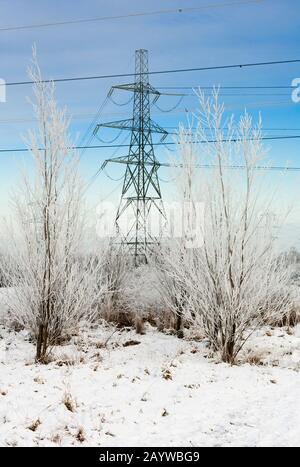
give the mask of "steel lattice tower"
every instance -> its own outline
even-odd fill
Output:
[[[135,83],[119,85],[111,87],[109,97],[116,89],[133,92],[133,118],[129,119],[101,124],[96,126],[95,133],[101,127],[122,129],[131,131],[131,138],[128,156],[105,160],[103,167],[110,161],[127,165],[123,185],[121,200],[116,218],[117,231],[120,235],[122,245],[127,245],[134,256],[136,264],[147,261],[147,252],[150,246],[160,243],[158,238],[151,235],[148,224],[150,217],[158,215],[157,219],[160,221],[165,218],[158,175],[159,163],[154,153],[152,134],[156,133],[161,134],[161,140],[165,139],[168,133],[151,119],[150,110],[152,105],[160,97],[160,93],[149,84],[148,63],[148,50],[140,49],[135,52]],[[128,210],[132,210],[133,220],[127,226],[125,232],[121,227],[122,216],[129,215]]]

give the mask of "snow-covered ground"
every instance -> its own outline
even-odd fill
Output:
[[[249,341],[238,365],[233,367],[221,363],[210,355],[205,343],[178,339],[148,327],[146,335],[138,337],[133,330],[114,331],[111,327],[102,325],[101,329],[87,330],[74,337],[72,344],[56,349],[56,360],[46,366],[34,365],[34,348],[26,332],[14,333],[0,326],[0,446],[7,446],[169,446],[300,446],[300,326],[289,333],[284,329],[265,329],[260,331]],[[110,336],[107,346],[103,345]]]

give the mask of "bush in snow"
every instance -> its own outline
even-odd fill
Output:
[[[230,117],[224,129],[224,107],[218,103],[218,96],[207,99],[199,92],[200,106],[196,133],[191,128],[180,130],[178,149],[182,171],[180,182],[184,194],[183,201],[190,200],[192,213],[197,201],[204,203],[204,217],[198,229],[203,235],[203,247],[187,243],[188,238],[175,241],[161,251],[160,267],[168,280],[162,281],[161,292],[176,314],[201,329],[209,340],[213,348],[221,353],[223,361],[232,363],[253,330],[272,318],[278,319],[290,311],[292,304],[291,291],[289,285],[290,273],[284,262],[276,252],[273,230],[274,220],[270,212],[272,198],[266,196],[266,186],[256,168],[264,157],[260,127],[254,129],[250,117],[245,114],[237,124]],[[193,192],[195,180],[191,175],[196,171],[195,164],[208,165],[212,168],[199,170],[197,174],[198,193]],[[243,170],[230,170],[231,165],[244,166]]]
[[[99,301],[104,292],[101,261],[98,256],[81,254],[81,250],[84,234],[83,188],[78,173],[78,156],[70,149],[72,146],[67,136],[68,124],[65,113],[57,108],[54,97],[54,84],[43,83],[34,51],[33,65],[29,74],[34,83],[35,104],[33,104],[38,124],[38,132],[30,132],[26,141],[33,161],[33,174],[24,170],[19,192],[14,197],[15,218],[11,229],[9,253],[6,258],[2,269],[7,283],[14,290],[7,295],[9,310],[13,319],[32,331],[36,338],[36,361],[45,362],[49,348],[74,329],[81,319],[92,319],[96,313]]]
[[[101,316],[107,321],[112,322],[120,327],[129,326],[135,327],[139,334],[144,330],[143,322],[147,320],[154,322],[158,315],[161,308],[161,300],[158,292],[157,281],[154,269],[149,265],[141,265],[135,268],[132,256],[121,247],[111,244],[105,256],[104,267],[104,275],[108,292],[101,308]]]
[[[126,286],[123,297],[123,307],[126,313],[131,316],[138,333],[142,333],[143,328],[142,322],[148,321],[153,324],[157,324],[161,319],[163,312],[163,305],[159,291],[159,287],[155,269],[149,264],[144,264],[132,270],[127,279]]]
[[[131,322],[125,314],[123,299],[124,294],[128,277],[133,266],[132,258],[125,252],[123,248],[117,245],[110,243],[106,249],[103,262],[103,274],[104,280],[107,286],[107,293],[103,301],[100,312],[100,317],[104,318],[107,322],[112,322],[121,326],[131,325]]]

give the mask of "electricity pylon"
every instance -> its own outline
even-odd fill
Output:
[[[160,223],[165,217],[158,175],[159,163],[154,153],[152,134],[156,133],[161,134],[161,142],[167,137],[168,133],[151,119],[150,111],[151,105],[157,101],[160,96],[160,92],[150,85],[148,70],[148,50],[141,49],[135,51],[135,82],[131,84],[114,85],[109,92],[110,97],[115,90],[134,92],[133,107],[133,118],[129,119],[99,124],[93,133],[97,133],[100,127],[112,128],[131,131],[131,139],[128,155],[106,160],[102,168],[109,162],[125,164],[126,168],[121,199],[115,222],[117,231],[122,245],[127,245],[134,257],[136,266],[142,262],[147,262],[148,251],[151,246],[159,243],[159,238],[151,233],[149,224],[150,218],[153,226],[153,220]],[[126,222],[121,222],[123,217]],[[131,221],[129,216],[131,210]]]

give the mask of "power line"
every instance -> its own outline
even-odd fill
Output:
[[[300,135],[288,135],[286,136],[269,136],[261,137],[260,140],[265,140],[263,141],[272,140],[283,140],[296,139],[300,139]],[[112,147],[110,148],[119,147],[129,147],[129,145],[116,145],[108,146],[102,145],[104,146],[93,146],[89,147],[89,149],[98,148],[107,148]],[[152,143],[156,146],[160,146],[177,145],[177,143],[175,142],[160,142],[158,143]],[[208,140],[206,141],[193,141],[190,143],[196,144],[201,143],[199,144],[216,143],[220,141],[215,140]],[[232,138],[234,139],[224,139],[219,142],[225,143],[228,142],[240,142],[241,140]],[[250,141],[254,141],[257,139],[253,138],[249,138],[246,140]]]
[[[252,169],[263,171],[276,171],[280,172],[281,171],[298,172],[300,171],[300,167],[295,167],[275,166],[256,166]],[[247,168],[245,165],[226,165],[222,167],[226,169],[243,170]],[[196,164],[194,167],[199,168],[211,169],[219,167],[217,165],[209,164]],[[167,164],[163,164],[162,162],[161,166],[166,167],[184,168],[182,164],[177,165]]]
[[[260,96],[269,97],[267,96],[274,97],[281,97],[285,96],[286,97],[292,95],[289,93],[265,93],[267,92],[261,93],[224,93],[221,91],[222,92],[218,92],[218,96],[225,97],[253,97]],[[197,93],[192,93],[188,94],[183,94],[184,97],[187,96],[197,97]],[[203,88],[198,88],[201,89]]]
[[[79,145],[81,146],[86,145],[84,146],[89,146],[92,141],[94,137],[94,133],[92,131],[91,135],[90,133],[93,129],[96,123],[102,114],[103,110],[105,107],[108,100],[107,96],[104,101],[101,104],[88,128],[81,139]],[[86,148],[83,148],[83,149],[80,153],[79,159],[81,160],[85,152]]]
[[[286,171],[291,172],[300,172],[300,167],[295,167],[273,166],[256,166],[254,170],[265,171],[271,171],[282,172]],[[102,166],[91,178],[89,182],[84,191],[84,195],[87,192],[96,180],[102,171],[103,172]],[[243,170],[247,167],[243,165],[229,165],[223,167],[226,169],[239,170]],[[100,201],[102,202],[109,198],[113,194],[122,186],[123,182],[121,182],[103,199]],[[195,167],[197,168],[210,169],[216,168],[216,166],[211,164],[197,164]],[[182,164],[176,165],[165,163],[160,163],[160,166],[164,167],[183,168]],[[169,183],[174,181],[177,178],[175,177],[171,180],[165,180],[161,178],[159,179],[164,183]]]
[[[86,188],[85,188],[84,192],[85,194],[88,189],[89,191],[90,186],[94,183],[100,174],[102,171],[103,173],[103,167],[100,167],[97,171],[91,178],[87,184]],[[121,147],[121,145],[118,145],[113,153],[112,157],[115,157]],[[129,137],[129,135],[125,135],[127,136],[123,139],[121,144],[125,143],[125,142]],[[122,181],[121,184],[122,186]],[[122,178],[124,178],[123,176]]]
[[[106,149],[123,148],[127,148],[131,146],[128,144],[118,144],[114,145],[104,145],[82,146],[72,146],[66,149],[72,150],[95,149]],[[288,140],[295,140],[300,139],[300,135],[289,135],[285,136],[266,136],[259,139],[263,141]],[[225,143],[228,142],[234,143],[242,141],[240,139],[236,139],[224,139],[220,141],[215,140],[197,141],[191,141],[192,144],[211,144],[219,142]],[[15,152],[16,153],[29,152],[32,150],[29,148],[16,148],[14,149],[0,149],[0,153],[11,153]],[[158,143],[153,143],[154,146],[163,146],[176,145],[179,143],[173,142],[160,142]],[[248,141],[255,141],[255,138],[249,138]],[[43,148],[38,148],[39,151],[43,151]]]
[[[231,69],[237,69],[266,66],[270,66],[292,64],[300,63],[300,59],[295,59],[291,60],[281,60],[275,61],[257,62],[240,64],[222,65],[218,66],[198,67],[184,68],[163,70],[149,71],[149,75],[160,75],[164,74],[185,73],[190,72],[211,71]],[[120,73],[118,74],[95,75],[63,78],[47,79],[39,81],[42,83],[57,83],[82,81],[104,79],[122,78],[131,77],[135,77],[135,73]],[[0,86],[8,86],[31,85],[35,83],[31,80],[27,81],[20,81],[12,82],[0,83]]]
[[[255,170],[263,171],[267,171],[284,172],[284,171],[291,172],[300,172],[300,167],[271,166],[256,166]],[[84,192],[88,191],[97,178],[103,170],[102,166],[91,178]],[[159,165],[162,167],[171,168],[183,168],[182,164],[160,163]],[[222,166],[226,169],[237,170],[243,170],[247,167],[243,165],[226,165],[228,166]],[[212,169],[218,166],[211,164],[196,164],[194,168]],[[103,201],[113,194],[115,191],[121,187],[123,182],[119,183],[113,190]],[[174,181],[176,177],[171,180],[166,181],[166,180],[159,178],[164,183],[168,183]]]
[[[36,119],[32,117],[27,117],[23,116],[25,117],[14,118],[0,119],[0,125],[5,124],[19,124],[36,122]],[[69,120],[88,120],[93,118],[93,122],[97,122],[96,115],[92,113],[80,113],[78,114],[68,115]],[[296,128],[264,128],[265,131],[300,131],[300,127]],[[108,112],[101,115],[104,116],[108,116],[125,115],[125,112]],[[90,129],[95,127],[91,125],[82,140],[86,139],[87,135],[91,130]],[[181,108],[179,113],[188,111],[194,111],[194,109],[185,109]],[[165,128],[177,130],[178,126],[169,127],[165,127]],[[161,115],[166,112],[156,112],[155,115]],[[173,112],[169,112],[169,114],[176,114],[179,112]],[[266,103],[262,101],[261,105],[266,105]],[[272,102],[269,104],[274,105],[277,103]],[[259,101],[254,104],[259,105]],[[277,104],[283,104],[283,102],[279,102]]]
[[[0,119],[0,125],[5,124],[19,124],[36,122],[36,119],[32,117],[21,117],[17,118]],[[93,118],[93,122],[96,121],[97,123],[97,118],[95,121],[95,114],[91,113],[80,113],[78,114],[68,115],[68,118],[72,120],[84,120]],[[293,101],[289,102],[279,102],[251,102],[246,105],[260,105],[264,106],[283,105],[294,105]],[[175,115],[181,113],[194,112],[197,108],[181,108],[176,112],[172,111],[167,113],[170,115]],[[300,128],[294,128],[264,128],[264,130],[269,131],[276,131],[274,130],[283,131],[300,131]],[[112,116],[117,116],[128,115],[124,112],[107,112],[102,114],[103,117]],[[155,115],[163,115],[165,112],[155,112],[154,116]],[[178,125],[173,127],[166,127],[172,129],[178,129]],[[230,110],[230,107],[227,107],[227,110]]]
[[[268,127],[270,128],[263,128],[263,131],[300,131],[300,128],[286,128],[280,127],[282,128],[272,128]],[[165,126],[164,128],[168,130],[178,130],[178,126]],[[194,131],[198,129],[195,127],[191,127],[193,128],[187,128]],[[203,128],[206,130],[210,130],[210,128],[206,127],[208,128]]]
[[[234,6],[238,6],[247,4],[262,3],[263,0],[246,0],[242,1],[218,3],[203,5],[198,7],[182,8],[166,9],[153,11],[143,12],[135,12],[122,15],[106,16],[81,19],[68,20],[55,22],[39,23],[27,25],[0,27],[0,32],[16,31],[58,26],[80,24],[104,21],[113,20],[119,20],[129,18],[134,18],[141,17],[162,15],[167,14],[172,14],[189,13],[205,9],[214,8]]]
[[[221,89],[218,93],[218,96],[223,97],[253,97],[260,96],[269,97],[267,96],[274,97],[287,97],[291,95],[291,93],[290,92],[280,93],[271,93],[263,92],[259,93],[255,92],[251,93],[223,93]],[[186,94],[181,94],[181,97],[192,97],[196,98],[198,97],[196,93],[184,93]],[[203,88],[199,87],[198,89],[202,91]],[[211,95],[211,93],[207,94],[204,95]]]
[[[246,86],[221,86],[220,84],[220,89],[223,90],[223,89],[228,90],[235,90],[252,89],[256,90],[257,89],[294,89],[294,87],[289,85],[289,86],[285,85],[273,86],[264,85]],[[186,90],[197,89],[199,88],[205,90],[211,90],[216,89],[216,86],[202,86],[198,84],[199,85],[189,86],[169,86],[157,87],[158,90],[170,89],[171,90]]]
[[[261,138],[262,140],[283,139],[289,138],[289,136],[268,136],[268,135],[264,133],[265,136],[264,136]],[[265,129],[265,131],[300,131],[300,128],[296,129],[280,129],[282,130],[274,129]],[[170,132],[168,131],[168,135],[171,136],[178,136],[179,132],[178,128],[174,127],[174,130],[178,130],[176,131]],[[291,139],[294,139],[299,137],[291,135]],[[212,129],[208,128],[203,128],[203,130],[211,131],[210,130]],[[189,128],[187,131],[187,134],[191,135],[193,134],[189,132]],[[194,128],[192,131],[196,131],[198,130]],[[164,128],[168,130],[168,128],[169,127],[164,127]],[[210,141],[212,143],[216,141]],[[172,143],[167,143],[168,145]],[[226,131],[226,129],[223,130]]]
[[[300,167],[271,166],[265,165],[267,166],[257,166],[253,168],[256,170],[262,171],[283,172],[300,172]],[[102,166],[91,178],[84,192],[85,194],[97,179],[99,175],[104,171]],[[227,165],[222,167],[226,169],[233,170],[245,170],[247,166],[243,165]],[[183,164],[173,164],[161,162],[159,163],[160,167],[173,168],[183,168]],[[217,167],[216,165],[212,164],[196,164],[194,168],[201,169],[213,169]],[[115,187],[111,193],[104,198],[106,199],[122,186],[122,182]],[[168,183],[174,181],[176,177],[173,179],[168,181],[160,178],[163,183]],[[117,179],[113,181],[118,181]],[[125,177],[121,177],[122,179]]]

